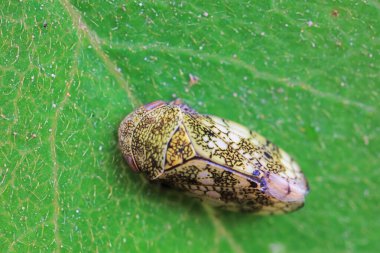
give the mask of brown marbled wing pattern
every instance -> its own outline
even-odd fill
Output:
[[[293,160],[292,162],[285,160],[291,158],[286,153],[260,135],[236,123],[213,116],[202,115],[195,113],[184,115],[184,124],[191,137],[195,150],[198,155],[211,161],[219,165],[226,167],[250,177],[259,178],[261,191],[275,198],[274,202],[296,202],[290,205],[294,208],[303,205],[304,197],[308,190],[306,181],[298,165]]]
[[[177,101],[168,104],[158,101],[138,109],[124,119],[119,129],[119,141],[121,149],[129,164],[136,170],[145,174],[149,180],[156,180],[186,191],[228,209],[252,211],[260,213],[278,213],[292,211],[302,206],[308,189],[306,180],[299,167],[289,155],[260,135],[234,122],[208,115],[202,115]]]
[[[168,142],[177,128],[180,121],[181,115],[180,109],[178,107],[169,105],[167,106],[160,107],[146,113],[137,125],[133,133],[133,136],[131,144],[131,148],[135,161],[141,172],[147,175],[149,180],[153,180],[161,175],[164,171],[164,164]]]
[[[196,154],[189,137],[186,132],[184,126],[180,124],[174,133],[170,140],[166,151],[165,166],[165,171],[173,167],[184,163],[194,157]]]
[[[304,196],[309,192],[309,187],[305,177],[300,167],[289,154],[256,132],[251,131],[245,127],[237,123],[214,116],[205,115],[217,124],[227,127],[236,133],[239,133],[246,141],[242,140],[241,144],[247,141],[252,145],[242,148],[245,150],[250,150],[249,154],[244,153],[244,156],[248,159],[252,161],[252,157],[257,158],[253,160],[255,165],[265,172],[269,188],[269,193],[284,201],[289,201],[304,202]],[[257,149],[253,149],[252,146],[260,147]]]
[[[185,115],[185,126],[189,128],[196,145],[195,146],[196,152],[210,158],[214,162],[225,165],[250,177],[257,169],[261,172],[278,174],[284,177],[294,179],[304,177],[302,172],[296,162],[284,151],[256,132],[251,131],[237,123],[214,116],[197,114]]]
[[[170,185],[185,191],[194,196],[204,199],[215,206],[221,207],[228,210],[253,211],[259,214],[271,214],[291,211],[300,206],[298,203],[290,202],[289,203],[283,202],[265,193],[260,187],[260,182],[239,173],[231,171],[227,168],[217,165],[209,161],[200,158],[196,158],[166,171],[158,180],[164,183]]]
[[[251,177],[254,171],[258,170],[262,176],[265,167],[269,159],[263,155],[267,150],[266,146],[259,142],[257,146],[250,142],[248,138],[244,138],[237,132],[225,125],[224,126],[214,120],[209,116],[197,114],[184,114],[184,124],[190,135],[195,149],[198,155],[208,159],[215,163],[232,169],[233,170]]]

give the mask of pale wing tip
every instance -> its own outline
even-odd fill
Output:
[[[283,202],[296,202],[303,203],[305,200],[305,196],[308,194],[309,190],[308,184],[304,176],[296,179],[292,179],[288,180],[281,176],[276,174],[270,174],[268,181],[268,188],[267,190],[270,195]]]

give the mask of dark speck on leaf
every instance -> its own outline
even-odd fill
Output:
[[[338,17],[339,15],[338,9],[337,11],[336,9],[332,11],[331,14],[333,17]]]

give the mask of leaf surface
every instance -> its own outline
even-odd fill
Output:
[[[31,1],[4,1],[0,14],[0,252],[82,252],[275,252],[377,252],[380,221],[378,215],[380,196],[378,192],[380,147],[379,87],[380,59],[380,5],[375,1],[332,1],[319,4],[307,1],[275,1],[268,3],[257,1],[155,1],[151,2],[119,1],[75,1],[64,0],[42,3]],[[117,129],[121,120],[138,106],[157,100],[172,100],[178,96],[200,112],[217,115],[243,124],[264,135],[294,156],[307,176],[311,189],[303,209],[289,215],[264,217],[215,210],[182,194],[147,183],[140,175],[132,173],[123,161],[117,146]],[[189,84],[190,75],[200,78],[196,84]]]

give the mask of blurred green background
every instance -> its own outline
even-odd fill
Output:
[[[160,1],[13,1],[2,1],[0,16],[0,252],[274,252],[379,252],[380,210],[379,178],[380,136],[379,94],[380,90],[380,5],[378,1]],[[294,213],[280,216],[258,217],[251,214],[233,213],[212,209],[179,193],[146,183],[142,177],[129,171],[117,148],[117,129],[121,119],[138,106],[159,99],[168,101],[178,96],[200,112],[212,114],[239,122],[262,134],[290,153],[300,163],[312,187],[304,208]],[[199,82],[193,86],[189,84],[189,74],[199,77]]]

